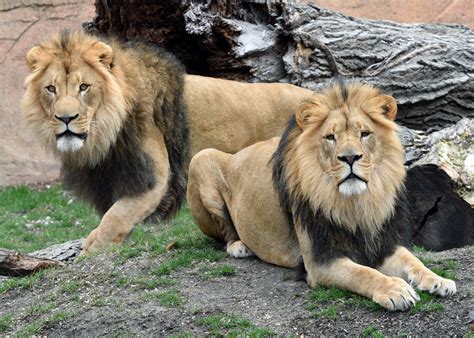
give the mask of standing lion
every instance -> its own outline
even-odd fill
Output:
[[[286,267],[297,267],[302,256],[308,284],[313,288],[318,284],[342,287],[367,297],[389,310],[407,310],[420,299],[413,287],[443,296],[452,295],[457,291],[454,281],[440,277],[427,268],[406,248],[410,243],[408,210],[404,185],[405,171],[403,161],[403,151],[394,121],[398,107],[393,97],[382,94],[372,86],[356,84],[340,84],[332,87],[301,106],[289,123],[283,136],[254,144],[233,155],[213,149],[203,150],[194,157],[190,164],[187,196],[190,209],[196,223],[206,235],[225,241],[228,253],[234,257],[245,257],[254,254],[264,261]]]
[[[26,90],[21,105],[23,116],[43,143],[61,159],[65,184],[83,198],[91,202],[103,216],[99,226],[84,241],[83,253],[90,252],[110,243],[119,243],[129,234],[135,224],[146,219],[165,220],[180,207],[185,194],[187,165],[191,156],[202,149],[211,147],[232,153],[261,140],[281,134],[288,118],[301,101],[311,96],[311,91],[286,84],[247,84],[184,74],[183,67],[170,55],[155,47],[139,43],[123,43],[99,38],[82,33],[70,34],[65,32],[32,48],[27,54],[26,59],[31,72],[25,81]]]

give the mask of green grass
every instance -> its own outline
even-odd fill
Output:
[[[310,292],[307,308],[311,313],[311,317],[320,317],[337,318],[337,312],[344,310],[348,310],[356,308],[362,308],[374,311],[382,310],[381,306],[371,300],[346,290],[341,289],[334,287],[329,288],[318,286]]]
[[[311,311],[310,316],[315,317],[325,317],[335,319],[337,318],[337,313],[344,310],[346,311],[356,308],[361,308],[375,311],[384,310],[381,306],[367,298],[358,295],[346,290],[339,289],[335,287],[327,288],[319,286],[310,293],[307,309]],[[438,297],[425,292],[418,292],[420,299],[413,308],[410,309],[410,313],[429,312],[436,312],[444,310],[444,305],[440,303]]]
[[[176,281],[173,279],[168,277],[164,277],[150,276],[152,277],[144,276],[140,276],[142,277],[137,277],[132,279],[130,283],[131,284],[143,289],[154,289],[158,287],[171,286],[176,284]]]
[[[210,278],[227,277],[236,275],[236,270],[234,266],[223,264],[225,265],[221,265],[210,267],[203,267],[201,270],[202,276],[206,279]]]
[[[83,284],[78,281],[73,280],[68,282],[67,281],[64,285],[63,284],[59,290],[60,293],[65,294],[72,294],[78,291],[82,285]]]
[[[13,322],[13,318],[11,314],[7,314],[0,316],[0,333],[6,332],[11,326]]]
[[[342,306],[340,305],[330,305],[326,307],[319,311],[315,311],[310,314],[310,316],[314,318],[325,317],[333,319],[336,319],[337,317],[338,312],[341,310]]]
[[[455,280],[458,280],[455,273],[459,268],[459,263],[456,261],[451,259],[439,260],[441,259],[436,260],[425,258],[419,258],[425,266],[438,275],[444,278]]]
[[[16,336],[30,336],[34,335],[38,333],[45,328],[53,326],[75,315],[71,312],[59,311],[53,314],[47,318],[41,318],[19,329]]]
[[[256,326],[248,320],[231,314],[215,314],[198,319],[198,324],[199,324],[207,328],[212,336],[219,336],[234,337],[238,336],[255,337],[262,337],[273,336],[276,334],[269,329]]]
[[[123,276],[118,278],[115,281],[115,285],[119,287],[123,287],[128,285],[129,283],[129,279],[127,277]]]
[[[23,252],[29,252],[44,248],[51,245],[86,236],[90,231],[98,225],[99,219],[94,210],[82,202],[76,201],[69,202],[70,198],[65,195],[61,185],[53,185],[48,188],[41,189],[25,186],[6,187],[0,191],[0,247],[17,250]]]
[[[35,315],[40,315],[48,312],[57,306],[57,304],[53,303],[46,303],[44,304],[38,304],[31,306],[33,307],[28,308],[25,314],[28,316]]]
[[[160,292],[149,292],[143,295],[143,300],[148,301],[153,300],[157,300],[162,306],[170,308],[177,307],[183,304],[184,301],[178,289],[171,289],[171,290]]]
[[[183,208],[169,224],[151,224],[137,225],[134,230],[129,241],[117,249],[118,255],[116,262],[118,264],[123,264],[132,258],[145,253],[152,258],[159,256],[167,258],[159,265],[150,272],[155,276],[160,277],[168,276],[171,272],[180,268],[188,267],[199,261],[203,261],[214,262],[222,259],[227,256],[224,250],[215,248],[215,241],[203,235],[193,222],[191,214],[187,208]],[[168,251],[166,248],[169,243],[175,243],[172,250]]]
[[[380,338],[384,337],[383,333],[381,332],[376,328],[372,326],[368,326],[361,332],[361,336],[368,336],[376,338]]]
[[[442,311],[444,310],[444,306],[442,303],[438,302],[439,298],[434,295],[424,292],[418,292],[420,299],[415,305],[415,306],[410,309],[410,313],[412,314],[422,312],[437,312]]]
[[[413,245],[415,246],[412,247],[412,251],[415,253],[426,253],[430,252],[429,250],[423,247]]]
[[[40,271],[32,275],[25,277],[10,278],[0,283],[0,294],[7,292],[9,290],[17,288],[24,289],[28,289],[32,287],[38,283],[39,279],[43,277],[44,275],[44,271]]]

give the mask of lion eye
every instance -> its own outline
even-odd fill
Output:
[[[334,141],[335,139],[335,138],[334,134],[329,134],[323,137],[327,140]]]
[[[54,93],[56,93],[56,87],[52,85],[48,85],[46,88],[49,92]]]
[[[84,91],[88,89],[90,86],[89,84],[82,83],[79,88],[80,91]]]
[[[371,132],[367,131],[363,131],[362,133],[361,131],[361,137],[364,138],[369,136],[370,134],[371,136]]]

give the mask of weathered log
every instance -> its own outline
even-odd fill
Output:
[[[57,261],[71,261],[78,257],[81,251],[83,239],[79,239],[75,240],[71,240],[67,242],[54,245],[41,250],[29,254],[31,255],[40,258],[56,260]]]
[[[49,259],[33,257],[33,256],[22,254],[18,252],[0,249],[0,275],[13,276],[24,276],[45,268],[56,265],[61,264],[59,261]]]
[[[327,80],[338,74],[367,83],[371,83],[394,95],[399,103],[399,121],[408,127],[425,130],[430,128],[439,129],[455,122],[464,117],[474,117],[474,33],[466,27],[458,25],[428,24],[407,25],[386,21],[376,21],[349,17],[311,5],[300,6],[289,3],[240,2],[229,0],[211,0],[206,4],[198,0],[176,0],[151,2],[147,0],[96,0],[97,16],[90,28],[102,33],[113,34],[125,39],[139,38],[153,42],[173,52],[186,66],[190,73],[250,81],[280,81],[289,82],[312,89],[318,89],[326,84]]]

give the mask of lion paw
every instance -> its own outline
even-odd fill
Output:
[[[387,309],[393,311],[399,310],[400,311],[405,311],[414,306],[415,304],[420,298],[413,288],[406,282],[402,279],[397,277],[388,277],[386,281],[379,287],[374,291],[373,300],[374,301],[382,306]]]
[[[237,258],[243,258],[251,256],[254,256],[254,253],[249,249],[248,249],[242,241],[238,240],[239,241],[232,242],[227,243],[227,247],[226,250],[228,254],[232,257]]]
[[[408,275],[408,280],[411,285],[422,291],[426,291],[432,294],[435,294],[443,297],[448,296],[454,295],[457,291],[455,282],[451,280],[443,278],[439,276],[434,273],[414,273]]]

